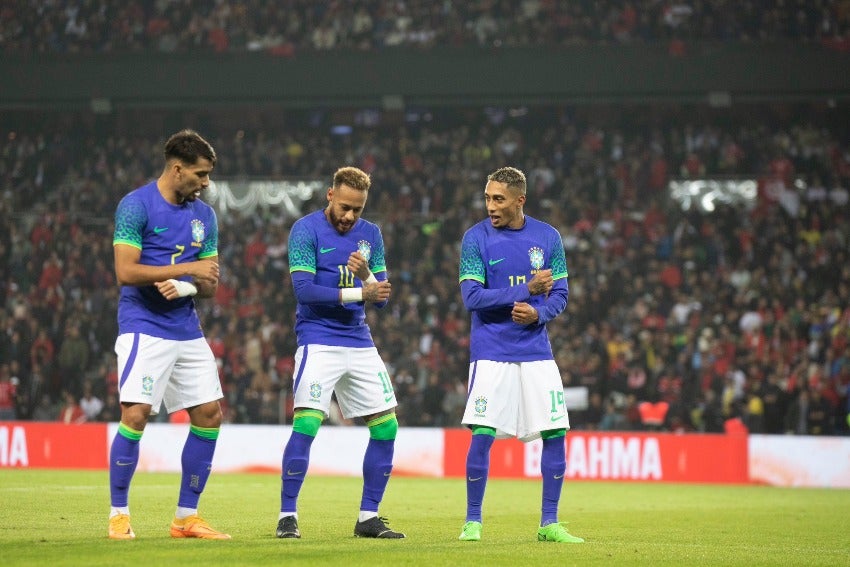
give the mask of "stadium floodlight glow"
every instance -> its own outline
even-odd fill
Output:
[[[719,203],[743,207],[748,210],[754,207],[758,189],[757,181],[753,179],[705,178],[700,179],[673,180],[667,185],[670,198],[677,202],[682,210],[690,210],[694,208],[703,212],[711,212],[715,211]]]
[[[321,180],[243,180],[229,179],[210,182],[206,200],[224,214],[230,210],[235,210],[252,213],[257,207],[271,207],[282,208],[285,213],[294,217],[302,215],[302,205],[311,199],[315,193],[327,188]]]

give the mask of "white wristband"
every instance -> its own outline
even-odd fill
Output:
[[[342,303],[358,302],[362,301],[362,288],[356,287],[351,288],[342,288],[340,291],[340,298]]]
[[[195,296],[198,292],[197,287],[193,283],[174,279],[167,280],[172,283],[177,291],[179,297]]]
[[[365,282],[363,283],[377,283],[378,281],[374,274],[370,272],[370,273],[367,279],[363,281]]]

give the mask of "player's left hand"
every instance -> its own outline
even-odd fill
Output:
[[[155,282],[154,284],[158,291],[169,301],[175,299],[179,297],[178,291],[172,282],[167,280],[160,282]]]
[[[170,301],[179,297],[190,297],[198,294],[198,286],[197,286],[191,282],[186,282],[173,279],[162,282],[153,282],[160,294],[161,293],[164,298]]]
[[[359,251],[355,251],[350,254],[347,264],[348,270],[361,280],[364,281],[371,275],[371,271],[369,270],[368,261],[361,255]]]
[[[539,321],[539,316],[537,310],[529,304],[524,302],[515,302],[511,314],[513,322],[522,325],[527,325],[535,323]]]
[[[380,281],[366,284],[365,283],[362,289],[362,293],[363,301],[370,303],[380,303],[388,300],[391,292],[391,285],[389,281]]]

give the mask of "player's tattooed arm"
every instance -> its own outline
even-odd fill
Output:
[[[553,278],[551,269],[546,269],[537,271],[531,281],[529,281],[527,285],[530,295],[539,295],[548,294],[551,290],[553,286]]]
[[[391,285],[389,281],[376,281],[378,282],[364,284],[362,291],[362,297],[364,302],[371,303],[379,303],[387,301],[389,298],[391,290]]]

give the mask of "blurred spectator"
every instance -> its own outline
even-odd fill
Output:
[[[419,424],[425,426],[443,426],[443,405],[446,394],[446,392],[440,381],[440,374],[435,370],[428,375],[428,381],[422,392],[422,404],[419,408]]]
[[[791,404],[785,417],[785,429],[787,433],[802,435],[809,435],[808,420],[810,400],[808,389],[802,389],[799,393],[795,400]]]
[[[762,399],[756,391],[751,390],[746,393],[743,422],[747,429],[751,433],[758,434],[765,433],[764,403]]]
[[[621,431],[627,428],[625,416],[618,410],[613,399],[607,397],[604,404],[604,412],[598,424],[598,429],[602,431]]]
[[[67,329],[67,333],[63,340],[57,357],[58,369],[62,386],[73,393],[82,391],[82,380],[89,361],[89,348],[87,342],[81,335],[79,326],[73,322]]]
[[[702,395],[702,400],[698,407],[693,411],[695,415],[693,419],[699,431],[707,433],[722,433],[724,430],[724,421],[723,412],[715,391],[711,389],[706,389]]]
[[[805,419],[807,428],[807,433],[811,435],[831,435],[834,429],[833,418],[834,412],[828,400],[823,397],[821,389],[813,386],[810,390],[810,396]]]
[[[43,394],[38,400],[32,411],[31,419],[34,421],[56,421],[59,417],[59,410],[52,402],[49,395]]]
[[[87,421],[97,421],[100,417],[101,412],[104,406],[103,401],[94,394],[91,382],[85,381],[83,384],[83,392],[79,402],[80,407],[85,415]]]
[[[765,433],[774,434],[778,434],[783,433],[783,423],[784,417],[787,411],[787,399],[788,395],[783,391],[779,384],[779,377],[775,372],[771,372],[768,376],[766,384],[762,387],[762,394],[764,417],[764,425]]]
[[[17,418],[16,404],[17,394],[17,378],[13,381],[9,373],[9,364],[0,364],[0,421],[11,421]]]
[[[106,395],[103,408],[100,413],[99,418],[101,421],[108,422],[120,422],[121,410],[117,395]]]
[[[664,401],[655,402],[643,401],[638,404],[638,408],[640,415],[642,424],[644,429],[654,431],[661,430],[667,416],[669,409],[669,404]]]
[[[582,429],[593,430],[600,428],[607,411],[607,403],[603,403],[602,394],[598,391],[592,391],[588,397],[588,407],[584,410],[576,413],[575,417],[571,414],[571,422],[575,420],[575,425]]]
[[[48,369],[52,368],[55,354],[55,347],[53,342],[49,336],[46,328],[41,328],[32,344],[31,351],[31,364],[34,366],[39,365],[43,368],[46,368],[50,374],[52,372]]]
[[[62,392],[63,403],[59,411],[58,421],[59,421],[65,424],[78,424],[85,423],[87,419],[83,410],[80,406],[75,396],[72,392],[66,390]]]

